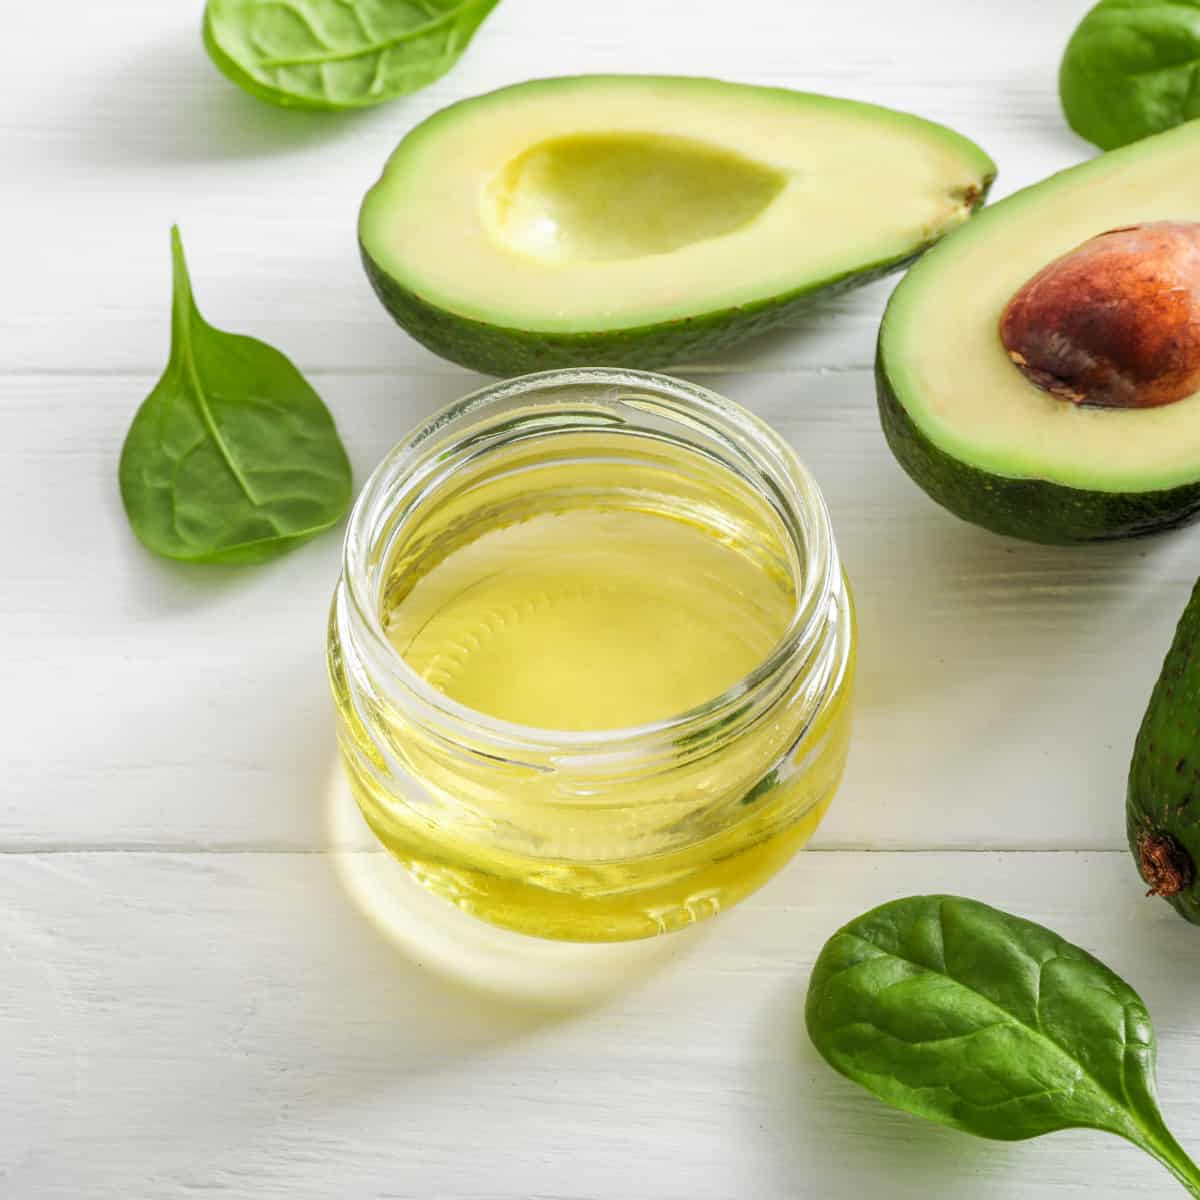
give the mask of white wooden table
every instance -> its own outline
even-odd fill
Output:
[[[62,0],[9,6],[0,43],[0,265],[0,704],[0,1195],[13,1200],[174,1200],[202,1196],[417,1200],[696,1200],[889,1197],[1110,1197],[1173,1193],[1160,1168],[1110,1138],[1074,1133],[1016,1147],[976,1142],[892,1113],[828,1070],[806,1043],[800,1019],[808,969],[825,937],[864,907],[911,891],[958,891],[1042,920],[1100,954],[1141,989],[1159,1025],[1163,1104],[1182,1141],[1200,1150],[1199,934],[1142,894],[1122,841],[1124,773],[1141,711],[1199,562],[1197,533],[1080,551],[1026,547],[959,524],[918,493],[891,460],[876,423],[870,367],[874,332],[890,283],[828,305],[790,332],[688,371],[767,417],[795,443],[826,488],[862,617],[861,705],[850,773],[814,848],[741,908],[694,932],[621,950],[506,943],[448,909],[412,912],[337,788],[321,643],[340,542],[333,534],[264,569],[186,569],[154,560],[132,539],[119,506],[115,461],[129,421],[167,353],[169,224],[182,224],[201,308],[217,325],[262,336],[294,357],[328,400],[350,449],[358,479],[419,419],[479,381],[420,349],[391,325],[364,282],[353,243],[356,204],[401,133],[445,102],[530,76],[587,71],[676,71],[829,91],[913,110],[962,129],[998,160],[1001,195],[1091,153],[1064,128],[1054,92],[1058,54],[1088,0],[877,0],[503,1],[458,69],[425,93],[355,118],[280,112],[241,95],[212,69],[199,45],[199,0]]]

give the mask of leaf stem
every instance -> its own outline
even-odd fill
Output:
[[[239,466],[213,415],[205,389],[198,372],[193,344],[192,325],[194,319],[203,330],[205,324],[195,304],[178,225],[171,228],[173,276],[173,295],[172,318],[174,343],[182,358],[184,372],[201,418],[222,460],[242,492],[254,507],[260,507],[262,503]]]
[[[173,224],[170,231],[172,267],[172,321],[175,338],[178,345],[187,346],[189,339],[188,321],[195,305],[179,227]]]
[[[1147,1137],[1143,1148],[1159,1161],[1193,1197],[1200,1198],[1200,1168],[1165,1128]]]

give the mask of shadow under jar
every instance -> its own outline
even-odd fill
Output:
[[[679,929],[732,905],[763,883],[810,837],[833,797],[847,753],[854,654],[853,618],[825,504],[813,480],[779,436],[745,410],[705,389],[655,374],[583,368],[535,375],[490,386],[447,408],[390,453],[369,480],[352,514],[329,629],[329,669],[338,712],[340,750],[355,798],[376,836],[422,885],[482,919],[531,935],[585,941],[627,940]]]

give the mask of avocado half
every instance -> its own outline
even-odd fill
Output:
[[[1007,301],[1039,270],[1097,234],[1161,219],[1200,221],[1200,122],[1193,122],[1069,169],[998,202],[923,258],[896,288],[882,321],[877,354],[877,392],[884,433],[900,465],[933,499],[960,517],[996,532],[1043,543],[1081,543],[1146,534],[1185,523],[1200,510],[1200,393],[1161,407],[1134,409],[1094,408],[1069,403],[1030,382],[1007,356],[998,328]]]
[[[359,223],[360,248],[371,283],[396,322],[436,354],[498,376],[580,364],[656,367],[715,351],[781,323],[815,294],[854,287],[899,269],[964,220],[982,203],[996,169],[979,147],[945,127],[889,109],[822,96],[691,77],[581,76],[527,82],[456,104],[433,115],[405,137],[363,202]]]

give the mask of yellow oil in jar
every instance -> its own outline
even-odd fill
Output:
[[[488,532],[436,565],[385,617],[385,627],[395,648],[420,675],[457,702],[504,721],[549,729],[579,731],[612,729],[665,720],[717,697],[765,660],[787,629],[795,601],[790,586],[733,548],[692,524],[645,512],[581,508],[543,515]]]
[[[528,730],[588,735],[667,721],[733,690],[770,656],[787,632],[796,610],[799,568],[777,517],[763,499],[727,469],[687,449],[662,443],[630,450],[627,437],[593,434],[575,441],[558,438],[554,449],[516,452],[506,468],[477,479],[460,470],[455,487],[433,502],[390,563],[381,595],[379,622],[396,654],[431,687],[470,710]],[[341,719],[342,754],[360,807],[377,836],[423,885],[479,917],[523,932],[582,941],[651,936],[714,914],[758,887],[810,837],[831,799],[844,765],[849,731],[850,613],[843,595],[841,651],[825,658],[825,680],[804,680],[751,719],[733,709],[723,720],[734,732],[707,729],[698,746],[683,738],[640,763],[621,757],[562,768],[555,755],[471,753],[377,700],[367,712],[354,702],[334,624],[330,666]],[[822,691],[821,703],[806,708],[799,693],[808,686]],[[403,778],[385,762],[402,761]]]

